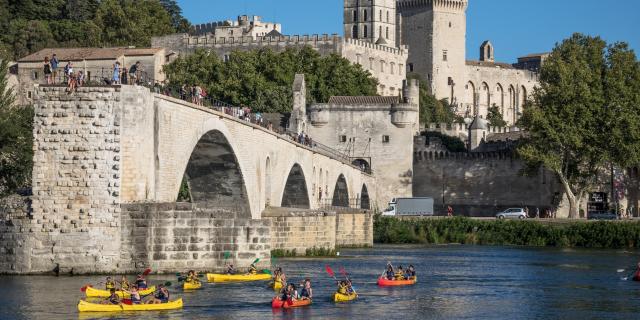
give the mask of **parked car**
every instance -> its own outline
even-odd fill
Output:
[[[503,219],[507,218],[512,219],[525,219],[528,217],[527,216],[524,209],[522,208],[510,208],[496,214],[496,218],[499,219]]]
[[[617,220],[620,218],[614,212],[598,211],[593,211],[588,213],[588,215],[587,219],[590,220]]]

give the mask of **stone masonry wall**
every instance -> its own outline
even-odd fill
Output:
[[[271,208],[262,213],[265,220],[271,220],[271,249],[294,252],[298,255],[304,255],[307,249],[316,248],[335,249],[336,241],[336,216],[335,212],[314,211],[308,210],[282,209]]]
[[[34,126],[33,217],[28,227],[29,233],[30,251],[23,263],[15,267],[11,272],[46,272],[58,267],[63,271],[73,268],[75,273],[114,271],[119,254],[120,230],[119,222],[120,208],[120,126],[122,114],[120,87],[80,88],[73,94],[67,93],[64,87],[41,86],[36,93]]]
[[[224,269],[224,252],[228,250],[232,255],[228,261],[241,268],[246,267],[257,258],[261,259],[260,266],[268,266],[270,254],[270,222],[266,220],[254,220],[236,217],[237,215],[229,211],[214,209],[203,209],[189,203],[167,203],[161,204],[148,203],[144,204],[130,204],[122,205],[122,230],[121,271],[132,271],[147,267],[163,272],[183,272],[188,269],[195,269],[201,271],[212,271]]]
[[[367,247],[373,245],[373,213],[370,211],[356,211],[354,212],[349,211],[345,212],[338,212],[336,216],[336,247]]]
[[[0,199],[0,273],[9,272],[17,272],[29,262],[25,260],[29,253],[29,243],[28,241],[30,233],[31,217],[31,199],[27,197],[15,196],[11,196],[6,198]]]

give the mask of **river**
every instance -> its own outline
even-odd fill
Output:
[[[312,306],[290,311],[273,311],[269,305],[273,294],[263,283],[228,284],[206,284],[200,291],[183,293],[181,289],[172,288],[172,297],[182,296],[185,302],[184,310],[130,314],[78,314],[76,304],[83,295],[79,289],[83,284],[100,282],[104,277],[92,276],[60,277],[38,276],[23,277],[0,276],[0,319],[201,319],[205,318],[226,319],[404,319],[636,319],[640,317],[640,283],[621,280],[627,273],[617,273],[617,269],[628,267],[637,261],[637,253],[620,250],[550,249],[507,247],[456,246],[377,246],[373,249],[342,250],[340,259],[278,259],[290,278],[298,282],[303,276],[313,279],[315,299]],[[419,281],[414,287],[378,288],[374,282],[388,260],[398,263],[416,265]],[[355,287],[362,296],[357,300],[347,304],[336,304],[328,300],[336,285],[324,270],[325,264],[330,264],[336,272],[341,265],[350,273]],[[149,276],[149,282],[176,281],[175,276]]]

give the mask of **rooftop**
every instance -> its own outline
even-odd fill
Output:
[[[133,48],[117,47],[115,48],[46,48],[18,60],[18,62],[38,62],[43,61],[45,57],[51,58],[54,53],[55,53],[59,61],[101,60],[116,59],[122,56],[142,56],[153,55],[164,49],[160,48]]]
[[[397,104],[401,101],[398,96],[334,96],[329,99],[328,104],[344,105],[387,105]]]

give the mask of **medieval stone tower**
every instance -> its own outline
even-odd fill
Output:
[[[344,32],[345,38],[359,39],[365,41],[391,47],[397,47],[396,38],[396,0],[344,0]]]
[[[402,21],[401,27],[402,43],[410,46],[408,65],[408,71],[418,73],[428,84],[433,94],[438,97],[448,97],[450,102],[455,102],[456,91],[463,91],[465,84],[465,78],[466,52],[465,48],[466,36],[466,10],[468,6],[468,0],[398,0],[397,5]]]

